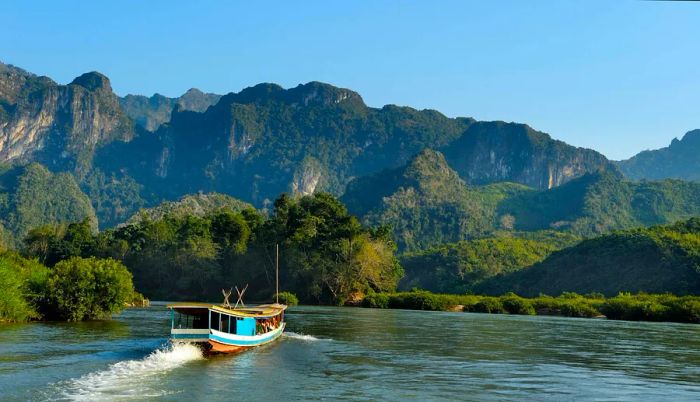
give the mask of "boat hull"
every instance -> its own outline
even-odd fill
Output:
[[[252,336],[242,336],[231,334],[211,329],[208,342],[211,347],[210,352],[223,353],[236,353],[249,348],[266,344],[275,340],[281,336],[285,328],[286,323],[283,322],[280,327],[264,334]]]

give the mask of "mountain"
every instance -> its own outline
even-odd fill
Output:
[[[687,182],[676,180],[633,182],[624,179],[619,173],[608,171],[601,171],[586,175],[560,186],[547,191],[522,193],[506,199],[499,204],[497,214],[502,218],[506,215],[513,223],[514,229],[522,231],[533,231],[547,229],[555,229],[569,232],[582,236],[590,236],[607,232],[613,230],[667,223],[700,215],[700,183]]]
[[[205,93],[195,88],[191,88],[181,96],[177,98],[169,98],[159,94],[154,94],[151,98],[141,95],[127,95],[119,99],[119,103],[126,114],[137,124],[149,131],[156,131],[160,125],[169,121],[173,110],[177,108],[186,111],[204,112],[208,107],[217,103],[221,97],[221,95],[210,93]]]
[[[223,194],[211,193],[207,194],[186,195],[177,201],[166,201],[153,208],[143,209],[129,219],[126,223],[128,225],[135,224],[144,219],[153,220],[161,220],[164,216],[175,217],[182,217],[188,215],[198,216],[200,217],[223,208],[227,208],[235,212],[239,212],[248,209],[255,209],[252,205]]]
[[[449,118],[436,111],[388,105],[378,109],[366,106],[359,93],[314,81],[287,90],[275,84],[262,84],[220,97],[193,90],[178,98],[128,96],[120,100],[112,91],[108,78],[96,72],[84,74],[65,86],[11,66],[3,65],[0,69],[0,162],[19,163],[38,161],[53,171],[72,171],[89,197],[104,227],[123,222],[140,209],[189,194],[219,192],[264,208],[283,191],[302,195],[324,190],[341,196],[350,182],[365,183],[384,198],[370,200],[356,212],[370,221],[392,223],[407,249],[483,236],[504,225],[521,231],[563,227],[577,234],[587,235],[638,224],[663,223],[695,213],[693,197],[683,206],[684,194],[693,195],[693,186],[679,183],[597,186],[586,184],[602,170],[614,176],[616,168],[596,151],[573,147],[520,123],[478,122],[469,118]],[[403,170],[416,154],[433,148],[445,154],[425,165],[415,161],[412,170],[433,169],[432,175],[394,186],[374,182],[413,173]],[[356,209],[359,189],[349,187],[346,199]],[[527,191],[523,185],[539,190],[551,189],[551,193]],[[659,204],[650,197],[659,195]],[[671,194],[681,188],[679,197]]]
[[[93,230],[97,230],[97,221],[95,213],[88,198],[80,189],[73,176],[67,173],[52,173],[44,167],[35,163],[24,166],[4,167],[0,173],[0,225],[13,236],[15,244],[23,239],[30,229],[48,224],[88,220]]]
[[[563,292],[574,292],[581,293],[598,292],[612,296],[622,291],[633,292],[688,294],[700,294],[700,217],[674,224],[622,231],[583,241],[577,245],[554,253],[540,263],[514,273],[490,279],[476,288],[479,293],[500,294],[511,291],[523,296],[536,296],[541,293],[557,295]]]
[[[593,150],[573,147],[561,141],[554,140],[547,134],[539,132],[524,124],[497,122],[476,122],[467,129],[464,134],[441,150],[452,167],[470,184],[480,185],[505,181],[520,183],[536,189],[549,189],[560,185],[588,173],[603,169],[611,169],[612,165],[604,156]]]
[[[142,135],[127,144],[118,143],[100,150],[95,163],[106,172],[123,171],[169,200],[185,193],[219,191],[261,206],[282,192],[306,194],[321,190],[340,195],[351,179],[404,165],[413,155],[427,148],[442,149],[449,154],[448,160],[460,167],[458,171],[465,180],[479,184],[508,180],[530,184],[538,188],[547,188],[608,165],[607,160],[597,152],[576,148],[553,140],[547,135],[515,123],[479,123],[467,118],[449,118],[435,111],[389,105],[379,109],[366,106],[360,95],[350,90],[312,81],[288,90],[273,84],[262,84],[226,95],[202,113],[175,109],[169,123],[160,127],[154,135]],[[471,162],[475,155],[482,152],[494,157]]]
[[[497,205],[502,199],[530,190],[525,186],[509,183],[501,183],[483,187],[468,187],[455,171],[450,168],[442,153],[427,149],[416,156],[406,165],[396,169],[386,170],[377,174],[352,181],[341,199],[347,206],[350,212],[362,217],[366,223],[376,225],[389,225],[392,229],[400,250],[415,250],[438,244],[488,235],[495,230],[495,214]]]
[[[130,141],[134,135],[133,123],[123,112],[107,78],[100,73],[92,72],[81,75],[67,85],[60,85],[46,77],[39,77],[18,68],[0,63],[0,162],[10,163],[40,162],[52,170],[71,170],[81,177],[91,169],[95,150],[105,144],[115,141]]]
[[[627,160],[616,162],[620,170],[628,177],[635,180],[656,180],[668,178],[673,178],[687,180],[700,181],[700,130],[689,131],[681,140],[674,139],[668,147],[655,150],[643,151]]]
[[[427,150],[419,154],[404,167],[386,170],[374,175],[355,179],[348,184],[346,192],[341,199],[352,213],[360,216],[365,223],[390,226],[401,251],[413,251],[441,244],[511,232],[555,230],[585,237],[622,229],[668,223],[700,215],[700,183],[671,180],[635,182],[627,180],[616,170],[603,170],[585,175],[548,190],[534,190],[519,184],[504,182],[482,186],[467,185],[439,152]]]

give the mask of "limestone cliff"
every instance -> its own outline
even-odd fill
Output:
[[[70,170],[82,175],[90,169],[94,152],[97,147],[115,140],[129,141],[134,135],[132,122],[122,111],[106,76],[96,72],[83,74],[68,85],[60,85],[44,77],[39,77],[10,66],[3,65],[0,69],[0,103],[3,111],[0,115],[0,162],[40,162],[53,170]]]
[[[449,163],[470,184],[485,184],[503,181],[517,182],[538,189],[551,189],[583,175],[603,169],[614,169],[611,163],[601,154],[593,150],[574,147],[560,141],[553,140],[549,135],[535,130],[524,124],[497,122],[477,122],[469,127],[461,137],[442,149]]]

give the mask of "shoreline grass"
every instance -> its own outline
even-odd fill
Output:
[[[613,297],[606,297],[601,294],[580,295],[575,293],[564,293],[556,297],[542,295],[532,298],[524,298],[512,293],[498,296],[440,294],[418,290],[407,292],[385,293],[369,293],[362,300],[359,306],[371,308],[405,309],[439,311],[459,311],[479,313],[530,315],[551,315],[567,317],[594,318],[605,318],[615,320],[700,323],[700,296],[678,296],[670,294],[640,294],[621,293]]]

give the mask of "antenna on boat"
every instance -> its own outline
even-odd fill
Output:
[[[245,307],[245,306],[242,299],[245,292],[247,290],[248,284],[246,284],[246,286],[241,290],[238,289],[236,285],[235,288],[238,295],[238,299],[234,307],[235,310],[237,308],[239,304],[243,307]]]
[[[280,244],[276,243],[276,304],[279,304],[279,245]]]
[[[234,288],[230,288],[230,289],[228,292],[223,289],[222,288],[222,293],[224,296],[224,300],[222,306],[228,308],[232,307],[230,305],[229,298],[232,293],[233,289]]]

